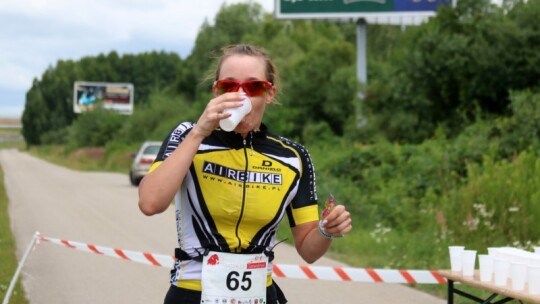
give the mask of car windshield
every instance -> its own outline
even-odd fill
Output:
[[[144,154],[158,154],[160,147],[161,146],[155,146],[151,145],[151,146],[146,147],[144,151]]]

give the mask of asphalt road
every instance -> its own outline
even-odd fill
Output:
[[[142,216],[137,206],[137,188],[130,186],[127,174],[79,172],[57,166],[15,150],[0,150],[0,164],[3,168],[9,200],[9,211],[12,229],[17,245],[17,255],[20,259],[36,231],[45,236],[122,249],[171,255],[176,243],[174,212],[172,207],[162,214],[151,217]],[[168,287],[169,269],[141,264],[71,249],[46,242],[42,242],[32,251],[23,268],[23,284],[31,303],[161,303]],[[371,283],[336,282],[278,278],[277,281],[289,299],[289,303],[414,303],[414,304],[446,302],[404,285]],[[304,264],[291,246],[280,244],[276,251],[276,262],[286,264]],[[315,265],[345,265],[323,257]]]

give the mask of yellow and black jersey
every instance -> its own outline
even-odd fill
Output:
[[[269,250],[274,246],[276,229],[286,213],[291,226],[319,220],[318,214],[314,167],[309,154],[303,146],[288,139],[270,134],[263,125],[261,131],[249,133],[246,139],[234,132],[227,132],[217,129],[202,142],[185,179],[175,198],[178,241],[181,249],[189,255],[194,257],[201,254],[207,248],[224,252],[245,253]],[[182,123],[176,127],[164,142],[151,170],[155,169],[163,161],[174,151],[193,127],[193,123]],[[172,273],[171,283],[182,287],[181,280],[200,280],[201,263],[193,260],[178,260]]]

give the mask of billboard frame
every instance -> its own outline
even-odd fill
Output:
[[[73,111],[76,113],[82,113],[94,110],[97,107],[101,107],[104,109],[111,110],[121,114],[130,115],[133,113],[134,103],[134,86],[130,83],[92,82],[94,81],[75,81],[73,87]],[[122,102],[118,102],[117,100],[122,100]]]

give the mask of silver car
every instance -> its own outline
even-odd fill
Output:
[[[161,146],[161,142],[153,141],[147,141],[142,144],[142,146],[134,157],[129,174],[130,181],[133,186],[138,186],[143,177],[145,176],[153,163],[158,153]]]

